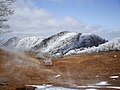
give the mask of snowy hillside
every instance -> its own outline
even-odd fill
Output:
[[[93,34],[87,34],[83,33],[83,34],[75,32],[64,31],[59,33],[58,33],[47,38],[43,39],[44,38],[33,36],[35,37],[28,37],[20,39],[19,39],[16,37],[10,38],[7,42],[3,44],[3,46],[7,46],[7,47],[9,46],[14,48],[15,49],[20,50],[18,51],[31,52],[35,53],[39,56],[37,57],[41,57],[41,54],[45,54],[48,53],[50,55],[59,55],[57,56],[63,55],[67,53],[71,50],[77,50],[75,49],[84,50],[82,49],[94,46],[97,46],[106,42],[106,40],[101,38],[101,37],[98,36]]]
[[[110,41],[100,45],[97,47],[94,46],[94,47],[84,49],[84,50],[77,49],[75,50],[71,50],[67,53],[65,54],[68,55],[74,54],[85,53],[92,53],[104,51],[120,51],[120,38],[116,38]]]
[[[0,46],[5,47],[12,49],[16,49],[20,51],[26,51],[24,52],[29,51],[31,50],[31,47],[33,47],[37,44],[41,42],[43,39],[43,38],[35,36],[33,37],[29,37],[23,38],[13,37],[9,39]]]
[[[42,53],[46,53],[46,52],[50,54],[51,55],[63,55],[70,51],[70,50],[75,49],[79,49],[77,48],[81,49],[88,48],[86,47],[98,46],[98,45],[106,42],[106,40],[101,38],[101,37],[98,36],[93,34],[84,34],[73,32],[63,31],[65,32],[61,32],[50,37],[45,39],[40,43],[34,47],[32,49],[33,52],[37,52],[38,55],[40,55],[42,51]]]
[[[84,48],[82,49],[94,46],[97,46],[106,42],[108,42],[106,40],[94,34],[87,33],[83,33],[83,35],[82,33],[79,39],[79,46],[81,49]]]
[[[57,34],[53,35],[52,36],[45,39],[40,43],[36,45],[36,46],[32,48],[32,51],[37,51],[39,54],[39,51],[42,52],[40,51],[44,52],[42,53],[47,52],[51,54],[57,54],[58,53],[63,54],[69,51],[70,50],[75,48],[76,46],[77,48],[77,42],[78,44],[79,40],[80,33],[70,32],[64,31],[66,32],[61,32]]]
[[[40,42],[44,39],[40,37],[35,36],[37,37],[33,36],[35,37],[29,37],[20,39],[17,43],[15,47],[15,49],[19,49],[18,50],[27,52],[31,50],[31,48],[40,43],[42,43]]]
[[[0,45],[8,48],[12,48],[16,47],[17,43],[19,42],[20,38],[16,37],[13,37],[11,38],[6,41],[3,40],[3,43]]]

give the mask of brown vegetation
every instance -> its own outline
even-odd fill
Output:
[[[115,52],[116,51],[108,52],[104,52],[92,54],[85,54],[68,56],[63,58],[58,59],[53,61],[53,65],[51,66],[46,66],[39,60],[32,57],[34,56],[28,55],[23,54],[19,53],[11,52],[0,49],[0,90],[13,90],[22,86],[23,88],[25,85],[32,84],[45,84],[60,85],[68,87],[70,87],[73,85],[84,85],[93,84],[97,83],[101,81],[107,81],[112,85],[120,86],[120,78],[114,80],[110,78],[109,77],[109,76],[114,75],[116,75],[120,77],[120,53],[119,51]]]

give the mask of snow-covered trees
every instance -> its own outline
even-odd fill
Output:
[[[68,53],[67,52],[65,56],[74,54],[87,53],[93,53],[107,51],[120,51],[120,37],[118,38],[116,38],[110,41],[100,45],[96,47],[94,46],[90,48],[84,48],[84,50],[79,50],[81,49],[74,50],[76,49],[70,50]]]
[[[0,34],[5,32],[1,29],[5,28],[9,28],[9,25],[4,22],[8,21],[10,15],[11,16],[14,12],[15,11],[11,8],[12,4],[16,1],[14,0],[0,0]]]

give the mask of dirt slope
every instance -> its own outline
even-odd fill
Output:
[[[114,80],[109,77],[112,75],[116,75],[120,77],[120,51],[114,52],[104,52],[93,54],[85,54],[69,56],[58,60],[54,60],[52,66],[46,66],[39,60],[34,58],[30,55],[24,55],[20,53],[11,52],[0,49],[0,90],[5,90],[10,89],[8,90],[13,90],[24,85],[31,84],[47,84],[60,85],[68,87],[70,87],[74,85],[84,85],[93,84],[97,83],[101,81],[108,81],[111,85],[115,85],[119,86],[120,84],[120,78]]]

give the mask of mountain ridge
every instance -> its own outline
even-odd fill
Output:
[[[49,55],[55,56],[53,55],[57,56],[61,56],[62,54],[62,56],[71,50],[76,49],[84,50],[82,49],[94,46],[97,46],[106,42],[108,41],[94,34],[89,34],[74,32],[67,31],[63,31],[61,32],[60,32],[51,36],[46,38],[42,38],[38,36],[39,37],[35,36],[33,37],[29,37],[18,39],[17,37],[11,38],[5,43],[4,42],[3,46],[8,46],[12,45],[14,49],[25,52],[30,52],[34,53],[39,57],[43,56],[44,59],[44,55],[39,55],[42,54],[50,54],[48,55],[49,59],[51,56]],[[4,45],[7,44],[9,45]]]

